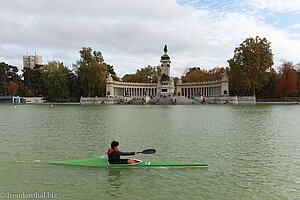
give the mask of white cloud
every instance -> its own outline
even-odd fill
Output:
[[[290,29],[300,29],[300,22],[299,24],[295,24],[287,28]]]
[[[43,60],[59,60],[70,66],[79,58],[79,50],[84,46],[89,46],[102,52],[106,63],[114,65],[117,75],[122,76],[126,73],[133,73],[139,68],[149,65],[158,65],[164,44],[168,44],[172,65],[171,73],[175,76],[180,76],[186,67],[197,66],[208,68],[219,66],[227,66],[227,60],[232,57],[234,49],[247,38],[258,36],[265,37],[272,42],[272,50],[278,58],[293,59],[298,58],[297,52],[300,52],[300,42],[295,35],[290,33],[286,30],[278,30],[264,23],[261,17],[245,12],[241,13],[232,11],[216,12],[205,8],[180,5],[174,0],[133,0],[129,1],[115,0],[60,1],[56,0],[50,1],[42,0],[31,3],[23,1],[10,1],[2,0],[0,10],[0,24],[2,28],[0,36],[0,58],[7,63],[17,65],[22,69],[22,54],[34,52],[43,56]]]
[[[261,0],[247,0],[247,4],[258,9],[268,9],[274,11],[295,11],[299,12],[300,10],[300,0]]]

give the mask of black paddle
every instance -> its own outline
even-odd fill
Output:
[[[147,149],[145,150],[144,150],[141,152],[138,153],[147,154],[152,154],[156,153],[156,150],[154,149]]]

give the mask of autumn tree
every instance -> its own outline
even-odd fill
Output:
[[[122,82],[137,82],[135,83],[141,82],[140,76],[139,78],[136,74],[125,74],[122,78]]]
[[[8,90],[9,84],[11,81],[17,84],[19,84],[21,81],[21,79],[17,72],[18,72],[18,68],[15,66],[10,65],[5,63],[6,62],[1,62],[0,65],[0,96],[4,96],[8,95]]]
[[[127,74],[123,76],[122,81],[125,82],[129,82],[146,83],[157,83],[158,81],[158,79],[161,75],[161,67],[159,66],[152,66],[148,65],[147,67],[136,70],[138,71],[134,74]]]
[[[253,95],[256,91],[261,89],[268,83],[272,68],[273,62],[273,55],[270,46],[270,42],[268,42],[266,38],[261,38],[257,36],[256,38],[249,38],[244,41],[240,46],[235,49],[233,58],[228,61],[230,69],[230,77],[229,75],[230,83],[230,90],[233,95]]]
[[[197,82],[214,81],[219,80],[222,78],[222,74],[226,72],[226,69],[217,67],[210,70],[206,70],[204,69],[202,70],[198,67],[192,67],[194,68],[190,68],[186,69],[184,73],[181,78],[182,81],[185,82],[189,83],[193,82]]]
[[[11,96],[17,95],[18,87],[18,86],[15,82],[11,81],[9,81],[8,88],[8,95]]]
[[[143,68],[137,70],[136,74],[140,77],[141,81],[141,82],[146,83],[157,83],[158,81],[158,79],[161,75],[161,68],[162,67],[158,66],[153,67],[149,65],[147,67]]]
[[[77,63],[73,66],[75,67],[75,71],[79,79],[81,91],[82,96],[100,96],[105,95],[106,80],[107,68],[108,70],[107,64],[104,63],[104,60],[101,52],[99,51],[92,50],[92,48],[88,47],[83,47],[80,51],[80,53],[81,59],[77,61]]]
[[[293,63],[289,62],[284,62],[281,66],[279,70],[279,77],[278,86],[276,92],[278,94],[285,97],[297,89],[297,73],[295,69],[294,68]]]
[[[186,69],[182,77],[181,78],[182,81],[186,83],[186,82],[190,83],[188,82],[203,82],[205,80],[205,76],[206,72],[202,70],[198,67],[192,67],[194,68],[190,68]]]
[[[297,84],[297,90],[300,90],[300,63],[299,63],[295,65],[296,70],[298,79]]]

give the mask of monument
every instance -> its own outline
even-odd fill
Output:
[[[167,45],[165,45],[164,49],[164,53],[161,57],[161,61],[160,59],[161,64],[162,72],[157,85],[157,92],[156,96],[173,96],[174,94],[174,90],[175,90],[173,78],[170,77],[170,62],[171,64],[170,58],[167,53]]]
[[[229,97],[229,81],[227,75],[225,74],[218,80],[203,82],[183,82],[179,79],[177,82],[175,87],[174,81],[170,74],[170,67],[171,61],[168,52],[168,48],[165,44],[160,61],[161,67],[161,75],[158,79],[158,83],[143,83],[135,82],[137,83],[118,81],[114,81],[109,74],[106,81],[106,97],[81,98],[81,103],[92,103],[96,104],[98,103],[115,104],[119,103],[123,104],[189,104],[212,103],[238,103],[240,100],[235,97]],[[246,102],[256,102],[252,99]]]

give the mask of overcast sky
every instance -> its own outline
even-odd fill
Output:
[[[23,69],[22,55],[33,54],[42,55],[44,63],[53,60],[59,60],[69,67],[80,58],[79,51],[83,46],[92,48],[102,52],[105,62],[114,66],[116,73],[120,77],[127,73],[135,73],[137,69],[150,65],[159,65],[164,45],[168,45],[168,53],[171,58],[171,76],[181,76],[185,68],[197,66],[206,69],[210,69],[217,66],[222,67],[228,66],[227,60],[232,58],[234,49],[247,38],[256,36],[265,37],[271,42],[271,47],[274,54],[275,68],[283,59],[296,63],[300,62],[300,0],[217,0],[213,1],[203,0],[83,0],[0,0],[0,60]]]

